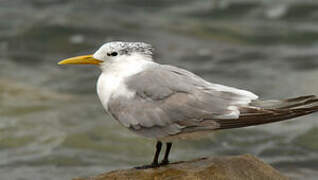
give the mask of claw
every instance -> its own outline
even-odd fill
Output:
[[[168,160],[164,160],[160,162],[162,163],[158,164],[161,166],[168,165],[170,162]]]
[[[157,164],[159,163],[155,164],[146,165],[135,167],[135,169],[143,169],[156,168],[160,167],[161,164]]]

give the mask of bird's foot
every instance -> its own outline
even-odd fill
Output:
[[[135,169],[143,169],[156,168],[160,167],[161,164],[155,163],[153,163],[149,165],[146,165],[135,167]]]
[[[170,162],[167,160],[162,160],[160,164],[158,165],[163,166],[168,165]]]

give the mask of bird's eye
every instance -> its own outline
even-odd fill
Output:
[[[119,54],[117,52],[113,52],[111,53],[107,53],[107,56],[117,56]]]

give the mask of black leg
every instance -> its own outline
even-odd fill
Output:
[[[158,165],[159,164],[158,161],[161,149],[162,145],[161,141],[157,141],[156,148],[156,150],[155,155],[153,160],[152,165]]]
[[[166,143],[166,150],[164,158],[160,164],[161,165],[165,165],[169,164],[169,159],[168,161],[170,151],[172,146],[172,143],[170,142],[168,143]]]
[[[148,165],[145,165],[140,167],[136,167],[136,169],[144,169],[151,168],[155,168],[160,166],[158,162],[159,157],[162,145],[162,142],[161,141],[157,141],[156,148],[156,150],[154,158],[152,164]]]

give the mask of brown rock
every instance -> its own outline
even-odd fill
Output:
[[[288,178],[282,175],[276,170],[272,167],[259,160],[253,156],[249,155],[242,155],[240,156],[218,157],[203,158],[185,162],[179,162],[170,164],[170,165],[154,169],[137,170],[133,168],[124,170],[117,170],[102,174],[95,177],[90,177],[85,179],[79,178],[73,180],[161,180],[165,179],[170,180],[181,180],[179,179],[188,180],[287,180]]]

